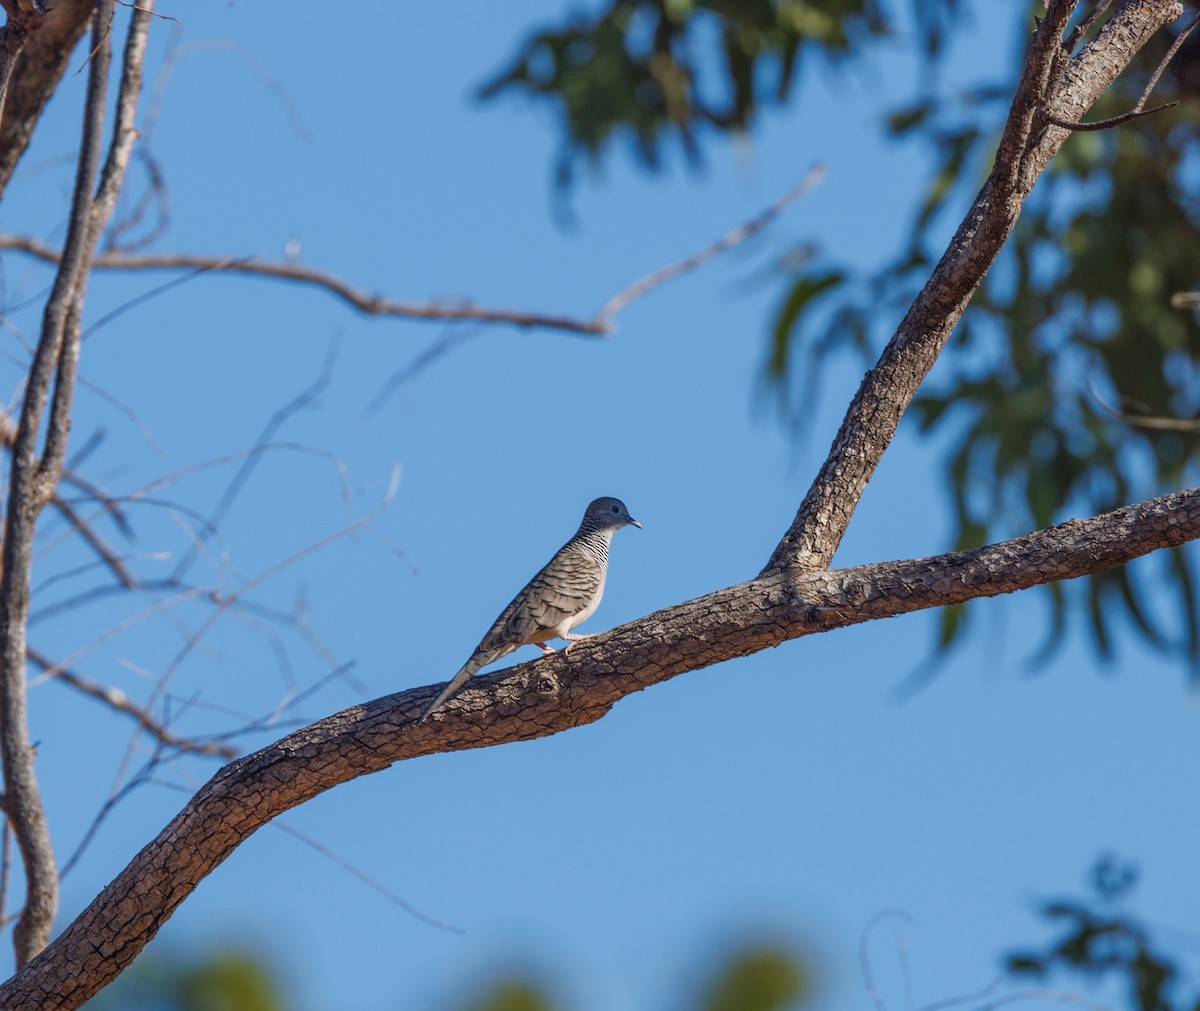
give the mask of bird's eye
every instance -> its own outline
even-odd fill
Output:
[[[620,514],[620,506],[616,505],[611,506],[611,511],[615,514]]]

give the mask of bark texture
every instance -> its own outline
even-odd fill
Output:
[[[977,550],[835,570],[794,573],[775,572],[669,608],[577,645],[569,656],[560,653],[477,679],[424,723],[415,722],[441,685],[408,690],[342,711],[222,768],[42,954],[0,988],[0,1006],[9,1009],[76,1008],[122,971],[204,877],[268,820],[336,785],[413,757],[537,738],[596,721],[623,697],[676,676],[809,634],[927,608],[943,606],[1094,573],[1200,537],[1200,489],[1190,489],[1083,520],[1076,520]]]
[[[3,118],[0,122],[0,197],[29,143],[44,106],[57,87],[72,53],[87,27],[94,4],[86,0],[57,0],[52,4],[47,3],[46,15],[17,14],[23,36],[17,49],[3,107]],[[29,8],[29,3],[6,4],[11,24],[16,7]]]
[[[1051,0],[1045,17],[1033,35],[1025,68],[998,148],[995,167],[932,274],[850,404],[828,456],[766,568],[828,566],[875,469],[894,436],[901,417],[943,349],[977,287],[1008,238],[1036,180],[1072,132],[1049,124],[1049,116],[1077,122],[1153,35],[1183,12],[1179,2],[1127,1],[1073,59],[1062,46],[1062,35],[1077,3]]]

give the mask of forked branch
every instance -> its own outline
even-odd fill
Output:
[[[809,634],[923,609],[944,606],[1100,572],[1154,551],[1200,538],[1200,489],[1190,489],[1083,520],[1076,520],[987,547],[928,558],[796,574],[774,572],[653,614],[580,644],[569,656],[560,653],[479,678],[424,724],[415,721],[441,685],[417,688],[356,706],[313,724],[221,769],[39,957],[0,988],[0,1007],[76,1008],[122,971],[198,884],[251,834],[278,815],[335,786],[416,756],[483,747],[546,736],[601,719],[619,699],[676,676]]]
[[[1039,176],[1071,133],[1069,129],[1049,125],[1047,115],[1076,123],[1156,32],[1183,12],[1178,2],[1125,2],[1073,59],[1068,57],[1062,36],[1077,6],[1076,0],[1050,0],[1045,18],[1038,24],[998,148],[994,168],[930,277],[851,402],[827,458],[788,529],[763,571],[828,566],[874,471],[893,438],[904,413],[950,337],[975,290],[1010,235],[1024,203]]]

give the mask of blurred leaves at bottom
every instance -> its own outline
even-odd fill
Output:
[[[193,959],[178,953],[160,953],[140,959],[116,981],[85,1006],[92,1011],[291,1011],[282,994],[285,988],[265,961],[245,952],[218,951]],[[678,1004],[699,1011],[795,1011],[803,1006],[812,989],[810,968],[802,956],[783,945],[763,944],[740,947],[723,956],[709,979],[700,985],[698,998]],[[567,1011],[570,1005],[550,995],[550,988],[533,979],[501,976],[480,987],[468,999],[450,1004],[454,1011]]]

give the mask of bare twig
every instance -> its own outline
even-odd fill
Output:
[[[156,12],[148,7],[141,6],[128,0],[116,0],[116,4],[144,12],[159,19],[174,22],[178,24],[182,24],[181,19]]]
[[[809,192],[822,181],[825,175],[824,165],[817,164],[795,185],[758,216],[727,233],[715,242],[690,256],[661,268],[630,285],[607,300],[596,315],[595,321],[607,326],[613,317],[631,302],[667,282],[695,270],[706,262],[751,238],[777,218],[788,206]]]
[[[123,691],[91,680],[50,659],[33,648],[28,653],[29,659],[43,671],[54,671],[54,680],[70,686],[80,692],[103,703],[112,709],[135,720],[140,727],[164,745],[181,751],[230,760],[238,755],[238,749],[204,740],[187,738],[177,735],[154,718],[147,709],[135,705]]]
[[[214,593],[211,598],[216,606],[184,644],[160,675],[147,705],[151,709],[166,691],[166,687],[173,675],[226,611],[237,604],[241,598],[288,567],[369,525],[379,513],[390,505],[399,479],[398,471],[394,471],[392,482],[382,502],[367,515],[302,548],[286,558],[270,566],[228,594],[219,596]],[[117,773],[116,784],[120,783],[130,764],[138,742],[138,731],[134,731]]]
[[[888,1011],[887,1006],[874,980],[868,948],[871,935],[875,927],[887,918],[898,918],[911,925],[912,919],[905,911],[897,909],[888,909],[875,914],[864,927],[860,936],[858,952],[861,974],[864,987],[878,1011]]]
[[[1077,995],[1065,992],[1039,988],[1031,988],[1000,997],[979,1006],[972,1011],[989,1011],[1009,1004],[1032,1000],[1046,1000],[1083,1007],[1091,1011],[1113,1011],[1111,1006],[1098,1003]]]
[[[320,842],[281,820],[276,820],[271,823],[273,827],[282,831],[296,839],[344,869],[414,918],[432,927],[459,935],[464,934],[463,929],[447,922],[436,919],[424,913],[403,899],[351,862]]]
[[[91,264],[94,269],[133,270],[174,269],[239,273],[307,284],[322,288],[365,315],[440,321],[470,320],[511,325],[523,328],[544,327],[589,336],[602,336],[606,331],[593,320],[583,320],[552,314],[481,306],[465,301],[455,304],[440,302],[421,303],[390,299],[368,293],[331,273],[293,262],[231,257],[168,253],[141,254],[107,251],[96,256]],[[0,236],[0,248],[20,251],[52,263],[57,261],[59,252],[52,246],[30,236]]]
[[[1135,109],[1124,114],[1098,121],[1083,123],[1063,119],[1049,113],[1045,114],[1047,122],[1055,126],[1078,132],[1100,131],[1113,128],[1137,119],[1181,105],[1180,101],[1171,101],[1147,110]]]
[[[137,581],[122,560],[75,510],[75,508],[55,493],[51,500],[53,505],[70,523],[72,531],[77,532],[108,567],[122,586],[130,590],[137,585]]]
[[[969,994],[943,999],[922,1006],[916,1011],[943,1011],[958,1004],[971,1003],[986,998],[996,991],[1005,981],[1005,976],[997,976],[986,986]]]
[[[422,303],[391,299],[369,293],[330,273],[295,262],[171,253],[136,254],[111,250],[96,255],[91,262],[92,269],[136,270],[181,269],[203,272],[227,271],[308,284],[324,289],[365,315],[436,321],[466,321],[517,326],[523,328],[547,328],[590,337],[605,336],[615,331],[614,317],[631,302],[666,283],[692,271],[758,233],[780,215],[786,207],[813,188],[823,176],[824,169],[817,165],[794,187],[762,213],[691,256],[655,271],[609,298],[592,319],[584,319],[540,312],[481,306],[465,300],[456,304],[435,301]],[[31,236],[0,235],[0,249],[20,251],[48,262],[56,262],[60,253],[52,246]]]
[[[1088,390],[1094,402],[1109,416],[1132,426],[1153,430],[1191,432],[1200,432],[1200,419],[1181,419],[1153,416],[1129,415],[1106,403],[1090,380],[1088,380]]]
[[[1093,9],[1075,28],[1064,43],[1063,47],[1066,52],[1073,53],[1076,47],[1081,40],[1102,17],[1111,5],[1112,0],[1101,0],[1095,4]]]
[[[1143,108],[1165,70],[1180,48],[1200,21],[1198,13],[1179,34],[1160,61],[1132,110],[1124,114],[1098,121],[1088,123],[1069,121],[1047,113],[1047,121],[1053,125],[1078,132],[1096,131],[1110,129],[1140,118],[1180,105],[1180,101],[1171,101],[1149,109]],[[1105,3],[1075,31],[1080,36],[1109,4]],[[1074,48],[1069,40],[1065,47],[1069,51]],[[1073,33],[1072,40],[1078,41]]]
[[[1197,13],[1179,34],[1159,63],[1142,93],[1133,111],[1140,111],[1144,106],[1156,85],[1169,64],[1200,21],[1200,13]]]
[[[338,351],[338,340],[333,340],[328,349],[316,379],[287,403],[273,413],[255,440],[255,445],[271,445],[280,428],[295,414],[314,406],[331,381]],[[245,457],[225,488],[209,519],[213,528],[219,528],[229,510],[262,459],[262,454],[254,453]],[[208,538],[202,531],[197,542],[179,559],[172,578],[181,579]],[[335,457],[334,463],[345,485],[345,468]],[[343,497],[348,519],[352,506],[347,492]]]

